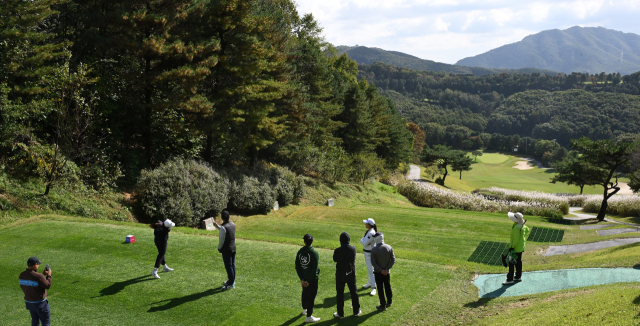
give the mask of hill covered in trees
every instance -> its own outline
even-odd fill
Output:
[[[41,178],[47,182],[46,195],[50,188],[67,181],[101,190],[116,185],[133,186],[143,169],[151,169],[176,157],[203,161],[217,169],[249,169],[263,163],[283,165],[296,172],[336,180],[361,181],[412,159],[413,136],[395,106],[369,82],[357,80],[358,64],[323,41],[321,28],[311,15],[299,16],[292,0],[211,0],[143,1],[117,0],[108,2],[47,0],[43,1],[10,1],[0,6],[0,158],[1,172],[23,178]],[[258,182],[248,176],[243,183]]]
[[[569,74],[573,72],[606,73],[620,73],[624,75],[633,73],[640,70],[640,35],[612,30],[601,27],[583,27],[575,26],[565,30],[552,29],[528,36],[518,42],[502,46],[485,53],[459,60],[456,64],[458,65],[500,69],[517,69],[526,67],[552,70]]]
[[[337,48],[340,53],[345,53],[359,64],[371,64],[378,62],[415,70],[443,72],[458,74],[472,74],[478,76],[505,73],[513,73],[517,72],[525,74],[538,73],[555,75],[557,72],[533,68],[511,69],[496,69],[481,67],[470,67],[459,65],[452,65],[419,58],[405,53],[394,51],[388,51],[377,48],[372,48],[361,46],[356,46],[352,47],[346,46],[338,46]]]
[[[392,99],[404,118],[419,125],[425,131],[427,144],[445,144],[458,148],[465,148],[464,142],[479,136],[485,142],[494,134],[510,137],[553,140],[568,148],[571,139],[587,136],[593,139],[608,139],[626,133],[640,133],[640,73],[624,76],[618,74],[600,75],[577,74],[552,76],[540,74],[506,74],[479,76],[417,71],[379,63],[371,65],[359,65],[359,78],[364,78],[379,87],[382,93]],[[519,144],[519,140],[506,145],[495,148],[509,150],[510,146]]]

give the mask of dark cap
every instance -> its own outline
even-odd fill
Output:
[[[306,234],[303,236],[303,240],[306,242],[314,241],[313,240],[313,238],[311,234]]]
[[[342,232],[340,236],[340,240],[341,244],[349,244],[350,242],[350,237],[348,233],[346,232]]]
[[[28,266],[33,266],[37,264],[41,264],[41,263],[37,257],[30,257],[27,262]]]

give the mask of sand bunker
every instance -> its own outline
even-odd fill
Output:
[[[515,166],[512,167],[520,170],[524,170],[533,169],[534,167],[530,165],[529,166],[529,161],[518,161]]]
[[[630,195],[634,194],[630,187],[629,187],[627,183],[621,182],[620,182],[618,186],[620,187],[620,191],[616,194],[626,195]]]

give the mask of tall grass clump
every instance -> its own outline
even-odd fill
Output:
[[[568,200],[569,196],[561,196],[542,192],[513,190],[495,187],[476,190],[474,193],[481,194],[486,197],[511,202],[544,203],[556,208],[564,214],[568,214],[570,206]]]
[[[205,219],[207,215],[216,215],[226,207],[228,202],[228,191],[227,180],[214,171],[208,164],[192,160],[177,158],[168,161],[153,170],[143,170],[136,186],[136,194],[144,214],[154,220],[161,219],[165,216],[173,221],[179,226],[189,226],[194,227],[199,225],[201,220]]]
[[[556,218],[562,218],[563,214],[560,208],[548,202],[523,201],[498,199],[490,200],[479,194],[474,194],[460,193],[437,187],[427,183],[402,182],[398,187],[398,191],[416,205],[426,207],[452,209],[458,209],[470,211],[477,211],[503,213],[511,212],[521,212],[526,215],[533,215]]]
[[[619,215],[629,217],[633,216],[640,217],[640,196],[636,195],[615,195],[609,199],[606,213]],[[584,203],[583,210],[584,212],[593,213],[597,213],[600,211],[602,200],[602,196],[592,195],[587,198]]]

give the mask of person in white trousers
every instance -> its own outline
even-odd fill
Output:
[[[377,294],[375,277],[374,274],[374,270],[371,261],[371,249],[377,244],[377,240],[376,236],[378,232],[377,227],[373,219],[369,218],[369,219],[363,221],[367,229],[364,236],[361,240],[363,247],[364,254],[367,267],[368,271],[368,283],[367,283],[361,287],[366,288],[372,287],[370,295],[374,296]]]

